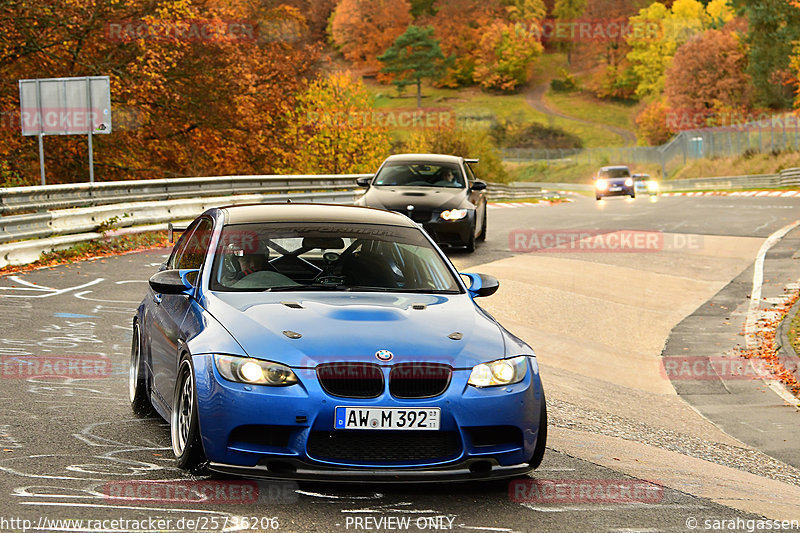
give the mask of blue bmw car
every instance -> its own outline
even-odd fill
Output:
[[[524,474],[540,465],[545,451],[547,423],[545,399],[534,351],[474,302],[497,291],[498,281],[488,275],[460,274],[426,233],[405,215],[366,207],[324,205],[276,204],[214,208],[201,215],[184,231],[165,264],[149,281],[149,289],[134,318],[129,380],[132,409],[140,415],[156,412],[169,422],[173,452],[180,468],[255,477],[333,481],[426,481],[504,478]]]

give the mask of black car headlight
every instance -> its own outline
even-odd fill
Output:
[[[524,379],[527,373],[527,356],[518,356],[510,359],[502,359],[486,363],[482,363],[473,367],[468,383],[471,385],[479,388],[508,385],[520,382]]]
[[[444,211],[440,214],[440,218],[444,220],[449,221],[460,220],[466,217],[468,213],[468,209],[453,209]]]
[[[215,364],[219,372],[226,380],[249,384],[273,386],[286,386],[296,384],[298,380],[292,369],[283,364],[251,358],[216,354],[214,358]]]

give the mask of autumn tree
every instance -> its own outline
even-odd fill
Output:
[[[473,83],[473,76],[481,39],[485,30],[492,22],[505,16],[503,5],[497,0],[436,0],[433,5],[434,15],[423,15],[415,22],[419,25],[432,25],[443,53],[446,57],[454,57],[454,61],[446,67],[444,73],[437,83],[444,86],[454,87]]]
[[[278,168],[281,153],[287,149],[276,141],[287,126],[284,111],[293,108],[295,97],[315,71],[319,48],[304,29],[306,21],[299,9],[288,6],[256,6],[245,0],[200,4],[186,0],[169,1],[119,0],[112,3],[87,0],[8,0],[0,8],[0,74],[6,79],[109,75],[111,80],[113,134],[94,137],[95,168],[97,180],[157,178],[173,176],[268,173]],[[80,136],[46,137],[45,152],[48,182],[81,181],[86,174],[86,138]],[[4,172],[33,182],[39,174],[35,140],[21,137],[18,128],[0,129],[0,160],[6,161]],[[4,109],[19,108],[16,83],[0,85],[0,105]],[[259,21],[267,21],[298,30],[289,41],[258,28]],[[237,32],[229,31],[234,20]]]
[[[661,100],[657,100],[645,107],[636,117],[637,135],[640,141],[650,145],[660,145],[666,143],[676,132],[671,129],[668,120],[669,107]]]
[[[569,22],[574,21],[584,14],[586,7],[586,0],[556,0],[553,9],[553,15],[556,20],[563,22]],[[571,64],[572,51],[575,43],[571,41],[563,44],[567,52],[567,62]]]
[[[577,40],[571,48],[571,58],[574,68],[592,73],[585,82],[585,86],[600,98],[631,99],[634,95],[637,82],[631,63],[627,58],[630,48],[623,31],[603,39]],[[587,0],[583,16],[586,20],[593,21],[623,23],[645,6],[647,0]]]
[[[644,26],[650,23],[657,23],[660,28],[659,36],[633,34],[627,39],[632,48],[627,57],[631,62],[638,81],[636,95],[641,98],[660,94],[664,90],[665,74],[671,63],[675,53],[679,47],[711,26],[716,21],[730,19],[732,15],[725,2],[713,1],[707,7],[697,0],[675,0],[670,8],[659,2],[655,2],[630,19],[631,26]]]
[[[388,133],[373,109],[373,99],[360,80],[347,73],[336,73],[324,78],[320,78],[312,82],[304,93],[298,97],[296,108],[287,114],[291,124],[281,141],[288,149],[282,156],[287,163],[283,171],[314,174],[327,173],[339,174],[373,172],[386,156],[390,147]]]
[[[330,26],[331,38],[342,54],[356,69],[361,69],[370,74],[378,73],[382,66],[377,58],[392,45],[397,37],[403,34],[412,21],[411,14],[411,6],[407,0],[342,0],[333,13]]]
[[[784,0],[760,0],[756,2],[747,0],[730,0],[740,14],[747,17],[748,27],[746,42],[749,48],[748,60],[748,73],[751,75],[759,105],[780,108],[791,105],[792,98],[791,77],[791,59],[794,43],[800,40],[800,7]]]
[[[421,79],[433,79],[439,75],[441,64],[445,59],[437,40],[433,38],[434,29],[430,26],[423,28],[411,25],[403,34],[399,36],[388,50],[377,58],[385,65],[381,72],[395,75],[392,83],[402,89],[407,85],[416,84],[417,90],[417,107],[421,107]]]
[[[665,94],[672,109],[699,115],[708,114],[717,109],[746,109],[750,106],[751,79],[746,73],[747,63],[743,45],[733,33],[719,30],[708,30],[677,49],[673,62],[666,75]]]
[[[480,43],[481,54],[475,64],[474,78],[483,88],[510,92],[528,81],[534,60],[541,54],[543,48],[535,33],[519,22],[515,23],[496,22],[486,29]]]

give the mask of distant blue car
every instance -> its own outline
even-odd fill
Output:
[[[430,237],[405,215],[370,208],[332,205],[273,204],[214,208],[202,214],[185,230],[165,264],[149,281],[149,289],[134,318],[129,387],[133,411],[142,415],[155,411],[170,423],[172,447],[179,467],[258,477],[317,480],[413,481],[500,478],[521,475],[540,465],[545,451],[547,419],[544,393],[533,349],[502,327],[472,300],[495,293],[499,282],[488,275],[459,274]]]

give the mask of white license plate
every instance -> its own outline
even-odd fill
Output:
[[[612,192],[617,192],[622,190],[622,188],[620,187],[610,187],[609,191],[610,190]]]
[[[335,411],[335,429],[409,430],[438,430],[440,426],[440,408],[380,408],[350,407],[336,406]]]

